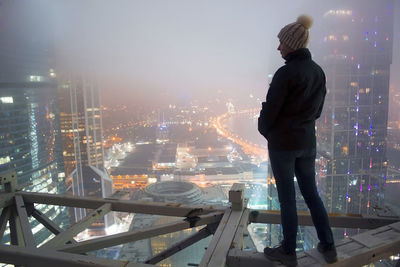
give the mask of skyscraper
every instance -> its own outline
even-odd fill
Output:
[[[60,134],[58,104],[57,84],[54,79],[55,71],[50,67],[49,60],[50,55],[48,43],[44,40],[36,40],[30,36],[17,36],[15,28],[8,28],[7,20],[8,16],[1,16],[1,24],[5,26],[0,28],[0,173],[16,172],[18,177],[18,183],[24,186],[24,190],[57,194],[65,193],[64,174],[60,141]],[[44,214],[63,228],[68,223],[65,207],[55,206],[43,207],[36,207]],[[38,246],[49,238],[50,232],[42,225],[35,221],[31,224],[36,242]]]
[[[327,94],[324,109],[321,117],[317,122],[320,175],[319,180],[322,195],[329,212],[359,213],[368,214],[374,205],[382,205],[386,175],[386,145],[390,68],[392,57],[393,17],[393,0],[341,1],[329,1],[330,9],[326,9],[323,15],[321,34],[313,49],[316,53],[315,57],[325,71],[327,79]]]
[[[104,153],[103,144],[102,123],[100,97],[98,87],[92,79],[75,76],[68,79],[59,89],[61,126],[64,163],[67,176],[67,183],[68,189],[73,195],[80,196],[86,196],[107,197],[112,194],[112,181],[104,167],[104,161],[103,157]],[[113,223],[112,216],[107,215],[105,221],[92,226],[89,230],[102,232],[104,228]],[[74,209],[73,216],[76,221],[82,219],[86,214],[85,209]]]

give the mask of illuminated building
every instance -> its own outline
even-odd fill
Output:
[[[149,181],[154,182],[158,179],[154,178],[149,178],[147,174],[143,174],[139,175],[135,174],[127,174],[123,175],[120,174],[116,175],[110,175],[110,176],[113,181],[113,188],[116,189],[126,189],[143,188],[148,185]]]
[[[325,71],[327,79],[327,94],[324,109],[321,117],[317,122],[317,126],[319,157],[319,186],[329,212],[361,213],[368,214],[373,206],[382,204],[386,179],[386,146],[390,67],[392,59],[393,19],[393,8],[394,2],[390,0],[369,1],[332,1],[331,6],[340,7],[325,11],[321,24],[324,28],[320,31],[325,35],[319,38],[317,46],[311,50],[316,52],[315,58]]]
[[[74,195],[79,196],[109,197],[113,192],[112,185],[112,181],[107,171],[104,167],[104,156],[101,110],[99,89],[93,80],[74,76],[69,79],[62,85],[59,88],[61,127],[63,150],[64,163],[67,177],[67,190]],[[95,234],[100,233],[107,227],[113,223],[113,217],[107,215],[105,221],[89,228]],[[87,214],[85,209],[75,208],[71,215],[76,222],[80,220]]]
[[[48,46],[46,42],[29,42],[27,36],[17,41],[0,29],[0,173],[16,172],[19,184],[24,186],[24,190],[28,191],[61,194],[65,193],[64,175],[60,144],[60,135],[57,90],[57,85],[54,79],[55,73],[48,64],[49,56]],[[68,224],[65,208],[57,206],[38,207],[38,209],[57,224],[63,228]],[[31,225],[36,243],[41,244],[50,237],[50,232],[35,220]],[[6,241],[9,236],[7,232],[5,237]]]

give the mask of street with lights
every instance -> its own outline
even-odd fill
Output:
[[[255,158],[258,162],[267,161],[268,159],[268,152],[266,147],[262,147],[259,145],[247,140],[242,136],[240,136],[227,127],[227,119],[234,116],[246,114],[250,117],[258,114],[259,110],[257,109],[248,109],[246,110],[242,110],[237,112],[225,113],[213,119],[212,124],[217,130],[218,134],[228,139],[241,146],[244,152],[251,157]]]

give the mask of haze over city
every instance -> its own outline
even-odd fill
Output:
[[[201,98],[219,91],[225,97],[243,97],[251,94],[264,97],[268,84],[268,75],[273,73],[283,62],[277,49],[278,44],[277,34],[282,26],[294,21],[299,14],[307,13],[315,19],[310,34],[310,49],[317,45],[316,36],[323,23],[322,16],[325,1],[300,0],[271,2],[258,0],[254,1],[184,1],[180,0],[162,1],[85,1],[59,1],[44,0],[34,1],[21,0],[19,1],[2,1],[1,14],[23,41],[25,31],[33,33],[31,38],[46,39],[55,51],[57,70],[71,69],[97,73],[104,93],[104,104],[130,104],[139,103],[142,98],[148,100],[149,104],[172,100],[186,101]],[[395,19],[392,73],[400,72],[400,35],[399,1],[395,1]],[[392,84],[398,89],[400,83],[398,75],[391,75]]]
[[[302,266],[332,262],[322,257],[337,246],[339,264],[360,263],[378,267],[386,267],[400,261],[400,207],[399,203],[400,179],[400,0],[108,0],[0,0],[0,262],[22,266],[68,266],[85,262],[118,266],[141,263],[172,267],[197,266],[237,266],[242,262],[261,261],[264,267],[273,264],[264,249],[285,243],[284,223],[289,221],[298,235],[292,235],[290,256]],[[315,219],[314,205],[323,221],[324,233],[332,232],[321,253],[321,227],[317,232],[310,227]],[[285,208],[282,199],[291,196],[292,219],[283,219]],[[290,186],[279,186],[284,175],[275,173],[278,164],[287,174]],[[302,155],[291,161],[281,155],[292,155],[300,151]],[[297,163],[299,158],[303,159],[305,175]],[[308,14],[313,20],[307,44],[309,21]],[[296,32],[296,42],[285,38]],[[296,208],[300,220],[297,228]]]

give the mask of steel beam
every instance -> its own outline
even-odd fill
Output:
[[[9,206],[13,204],[14,203],[13,199],[15,195],[15,193],[11,192],[13,193],[0,193],[0,208],[4,208]]]
[[[12,172],[8,173],[2,174],[0,176],[0,185],[3,185],[4,191],[7,192],[15,192],[17,189],[17,185],[18,185],[17,181],[17,177],[16,172]]]
[[[330,227],[349,228],[374,229],[380,227],[400,221],[400,218],[374,217],[363,217],[360,215],[353,214],[345,215],[333,213],[329,213]],[[280,214],[280,210],[252,210],[249,219],[250,223],[281,224]],[[298,224],[304,226],[314,226],[309,212],[298,212]]]
[[[84,230],[94,222],[100,219],[105,215],[111,210],[111,204],[107,203],[93,211],[80,221],[73,225],[71,227],[55,236],[55,237],[43,245],[43,248],[48,248],[60,246],[64,245],[66,243],[79,233]]]
[[[0,216],[0,240],[2,240],[7,223],[10,217],[10,208],[8,207],[6,207],[2,209],[2,212]]]
[[[195,243],[207,237],[212,234],[212,232],[207,226],[196,233],[190,236],[175,244],[169,248],[154,256],[147,260],[146,261],[145,263],[150,264],[156,264],[161,261],[173,255],[178,252]]]
[[[134,231],[121,233],[98,238],[80,242],[76,244],[62,246],[56,249],[65,252],[78,253],[82,253],[95,250],[135,241],[182,230],[207,224],[211,224],[220,221],[222,214],[220,213],[214,213],[210,214],[198,216],[198,219],[194,222],[190,222],[186,220],[179,221],[151,227]]]
[[[34,248],[28,247],[24,248],[15,246],[0,245],[0,258],[2,262],[18,265],[37,267],[52,267],[57,266],[80,267],[93,267],[97,266],[102,267],[148,267],[153,265],[149,265],[138,263],[134,263],[126,261],[120,261],[88,256],[66,253],[40,248]]]
[[[21,224],[17,213],[14,206],[13,208],[12,206],[9,220],[11,245],[25,246],[25,244],[22,233]]]
[[[41,212],[39,210],[35,209],[33,209],[32,214],[33,217],[43,225],[51,232],[56,235],[64,231],[64,230],[57,225]]]
[[[195,215],[205,214],[218,211],[223,212],[225,211],[226,207],[202,206],[196,206],[182,205],[178,203],[158,203],[154,202],[150,203],[126,200],[106,199],[102,199],[86,197],[71,196],[50,194],[41,193],[25,192],[23,191],[15,193],[23,196],[25,202],[64,206],[82,208],[95,209],[102,205],[108,203],[112,204],[112,211],[149,214],[170,216],[183,217],[189,216],[190,214]]]
[[[65,231],[57,225],[52,221],[45,215],[37,209],[33,208],[32,215],[33,217],[43,225],[50,231],[54,234],[57,235],[62,232]],[[77,241],[76,241],[72,238],[71,240],[67,241],[67,243],[77,243]]]
[[[25,245],[25,246],[30,247],[36,247],[36,245],[31,229],[24,203],[22,197],[16,194],[15,199],[15,205],[16,209],[21,225],[21,229]]]

